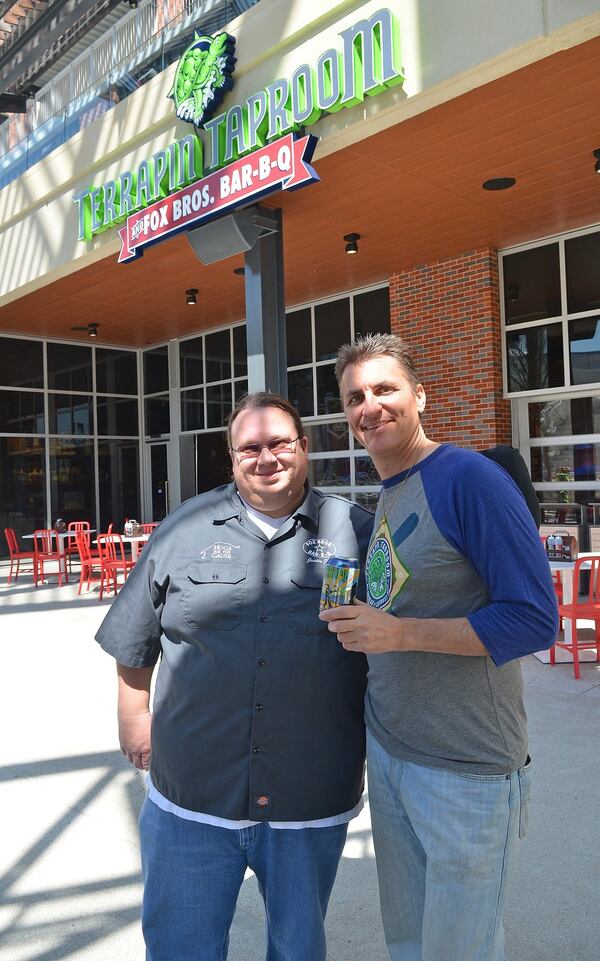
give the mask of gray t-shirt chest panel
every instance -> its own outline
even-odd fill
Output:
[[[395,652],[370,656],[366,714],[367,726],[390,754],[423,764],[468,773],[504,773],[525,762],[526,746],[526,723],[521,694],[522,688],[520,665],[512,661],[498,669],[490,658],[414,652]],[[439,618],[463,617],[491,602],[486,585],[469,560],[444,538],[430,510],[420,472],[409,478],[402,490],[391,489],[385,492],[377,510],[371,549],[377,537],[385,506],[388,526],[398,560],[408,575],[392,598],[390,612],[398,617]]]

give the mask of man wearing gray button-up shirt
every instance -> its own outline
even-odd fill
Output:
[[[364,559],[373,515],[344,499],[312,490],[307,483],[307,438],[294,406],[276,394],[253,394],[241,401],[231,415],[227,433],[235,482],[187,501],[157,528],[99,630],[97,641],[118,661],[120,742],[123,752],[136,767],[149,770],[149,792],[140,817],[144,887],[143,925],[148,961],[223,961],[238,892],[248,865],[257,876],[267,915],[267,961],[325,961],[324,917],[350,819],[361,810],[364,757],[363,700],[367,660],[344,651],[317,616],[324,562],[332,555]],[[149,708],[150,681],[160,656],[152,715]]]

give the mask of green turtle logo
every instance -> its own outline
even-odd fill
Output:
[[[180,119],[201,127],[212,115],[215,109],[220,103],[225,92],[231,89],[233,85],[232,75],[235,63],[235,39],[226,33],[220,33],[213,37],[202,36],[195,32],[193,43],[188,46],[181,57],[176,71],[174,85],[168,96],[174,100],[177,115]]]
[[[369,593],[375,602],[380,602],[389,592],[389,575],[390,569],[388,553],[381,542],[375,544],[370,555],[367,575],[368,589]]]

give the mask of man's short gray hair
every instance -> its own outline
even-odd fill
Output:
[[[415,390],[420,382],[414,362],[407,343],[396,334],[370,334],[358,338],[350,344],[344,344],[339,348],[335,368],[335,374],[339,386],[344,372],[347,366],[362,363],[381,356],[389,356],[395,360],[402,369],[413,390]]]

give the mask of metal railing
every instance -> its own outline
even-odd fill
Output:
[[[203,33],[211,34],[254,5],[260,0],[142,0],[139,7],[123,17],[38,93],[25,115],[17,116],[0,127],[0,190],[52,151],[178,59],[190,40],[189,33],[194,28],[200,28]]]

